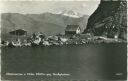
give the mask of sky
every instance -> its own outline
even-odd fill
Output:
[[[96,9],[98,7],[99,1],[1,1],[0,4],[0,12],[3,13],[15,13],[30,14],[38,14],[47,12],[51,12],[55,13],[65,10],[72,10],[76,12],[88,15],[91,15]]]

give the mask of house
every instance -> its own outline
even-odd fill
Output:
[[[66,29],[65,30],[65,31],[66,36],[68,34],[72,34],[72,35],[76,34],[80,34],[81,33],[81,29],[79,25],[67,25]]]

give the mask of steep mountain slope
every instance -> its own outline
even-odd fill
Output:
[[[48,13],[38,14],[27,14],[11,13],[6,13],[2,14],[1,19],[2,17],[2,34],[8,34],[9,31],[10,33],[10,31],[15,29],[19,29],[21,28],[26,30],[27,31],[29,32],[27,33],[39,32],[43,32],[48,35],[52,35],[60,33],[64,33],[64,31],[67,25],[72,24],[79,24],[84,31],[85,25],[86,27],[87,20],[89,16],[87,15],[85,15],[81,17],[77,18],[63,15],[64,14],[56,14],[50,13],[46,12]]]
[[[102,36],[102,35],[113,38],[116,37],[120,38],[125,39],[127,38],[126,34],[127,35],[126,31],[127,33],[127,4],[126,0],[121,0],[113,1],[114,0],[107,1],[109,0],[105,1],[107,0],[101,0],[101,1],[98,8],[96,10],[90,17],[88,20],[87,28],[84,31],[84,33],[90,32],[94,35],[97,35]]]

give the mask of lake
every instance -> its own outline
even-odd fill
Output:
[[[60,46],[40,47],[24,47],[20,48],[20,47],[15,48],[3,47],[2,50],[2,78],[5,79],[23,80],[30,79],[55,79],[70,79],[95,80],[99,79],[104,80],[125,80],[127,76],[127,44],[123,43],[113,43],[115,44],[109,43],[111,44],[97,44],[77,45]],[[51,76],[41,75],[37,76],[33,75],[25,75],[18,76],[6,75],[6,73],[20,73],[24,74],[29,73],[35,74],[36,73],[42,73],[47,74],[58,73],[69,74],[69,76]]]

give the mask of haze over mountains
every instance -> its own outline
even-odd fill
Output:
[[[80,26],[83,31],[86,27],[87,21],[89,16],[87,15],[80,14],[76,12],[72,11],[62,11],[64,12],[53,13],[45,12],[47,13],[37,14],[28,14],[12,13],[3,13],[1,17],[2,19],[2,35],[7,34],[9,34],[7,33],[16,29],[23,29],[27,31],[29,32],[27,33],[41,32],[45,33],[47,35],[53,35],[61,33],[64,33],[64,31],[67,25],[72,24],[76,24],[80,25]]]

